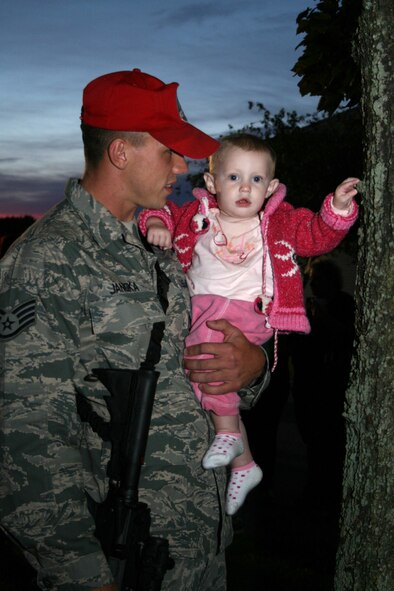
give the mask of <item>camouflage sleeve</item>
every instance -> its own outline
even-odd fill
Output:
[[[98,542],[94,535],[94,523],[88,511],[84,489],[84,472],[80,452],[81,431],[80,422],[76,414],[73,377],[79,361],[79,318],[83,304],[76,274],[72,264],[56,246],[35,245],[34,241],[14,249],[1,263],[0,291],[1,399],[0,518],[2,527],[22,546],[26,556],[38,572],[38,582],[41,588],[61,591],[94,588],[110,582],[112,578]]]
[[[261,348],[265,355],[266,359],[266,363],[260,376],[251,384],[247,387],[239,391],[238,393],[240,397],[240,410],[247,410],[253,408],[259,400],[262,393],[269,385],[271,376],[270,367],[269,344]]]

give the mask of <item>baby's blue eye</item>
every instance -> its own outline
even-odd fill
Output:
[[[236,181],[238,177],[237,176],[236,174],[230,174],[229,177],[230,180],[235,181]]]
[[[259,176],[256,176],[253,178],[254,182],[258,183],[262,181],[263,181],[263,177]]]

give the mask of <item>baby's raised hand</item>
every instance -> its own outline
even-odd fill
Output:
[[[360,181],[360,179],[354,177],[350,177],[346,179],[336,188],[333,199],[332,204],[334,207],[340,210],[345,210],[350,209],[353,198],[358,192],[356,186]]]
[[[169,230],[165,226],[161,225],[157,225],[151,224],[147,230],[146,238],[149,243],[156,246],[160,247],[164,250],[172,248],[172,243],[171,234]]]

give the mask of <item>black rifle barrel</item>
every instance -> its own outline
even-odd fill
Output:
[[[156,387],[159,375],[158,371],[151,369],[128,370],[95,368],[93,372],[100,380],[110,393],[112,398],[107,401],[111,415],[115,412],[119,414],[119,422],[125,422],[119,449],[122,472],[120,476],[120,486],[124,493],[124,501],[126,506],[137,498],[140,473],[146,447]]]

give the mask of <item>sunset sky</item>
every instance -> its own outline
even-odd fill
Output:
[[[296,35],[296,17],[302,11],[315,5],[315,0],[254,0],[242,2],[238,0],[197,1],[191,0],[146,0],[142,2],[126,0],[2,0],[0,9],[0,215],[40,215],[62,198],[64,185],[68,176],[80,176],[83,170],[83,156],[79,125],[82,89],[90,80],[105,73],[137,67],[168,82],[180,82],[179,99],[189,120],[208,133],[215,135],[227,131],[229,123],[236,128],[258,119],[258,114],[248,110],[248,101],[260,101],[274,113],[282,107],[303,113],[315,111],[317,100],[310,97],[302,98],[291,70],[299,54],[295,49],[302,37]]]

